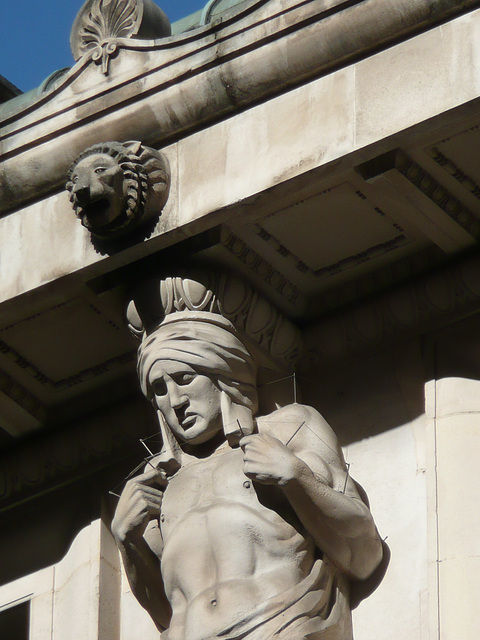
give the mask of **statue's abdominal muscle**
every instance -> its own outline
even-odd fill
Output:
[[[195,599],[215,600],[214,607],[221,609],[221,597],[235,598],[242,609],[246,604],[250,606],[278,594],[299,582],[310,568],[313,561],[313,546],[277,513],[259,502],[254,485],[243,473],[241,450],[235,450],[214,458],[208,463],[194,463],[172,478],[164,496],[160,521],[164,544],[162,571],[167,594],[175,611],[175,604],[194,605]],[[262,577],[269,574],[267,591]],[[278,574],[278,579],[271,579],[274,574]],[[256,595],[257,587],[262,590]]]

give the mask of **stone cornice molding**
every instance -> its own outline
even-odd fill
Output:
[[[480,6],[480,0],[417,0],[407,3],[392,3],[388,0],[316,0],[309,2],[296,2],[287,7],[279,0],[254,0],[249,4],[227,14],[224,19],[186,33],[157,40],[118,38],[114,42],[118,55],[111,67],[108,84],[103,82],[91,49],[52,90],[18,112],[5,116],[0,137],[0,160],[3,164],[0,180],[0,212],[6,212],[60,188],[69,164],[85,146],[110,139],[138,138],[157,148],[196,129],[281,92],[309,81],[351,61],[368,55],[460,13]]]

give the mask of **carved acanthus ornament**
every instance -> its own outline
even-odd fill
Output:
[[[117,53],[119,40],[133,38],[155,39],[170,35],[170,23],[163,11],[150,0],[87,0],[78,14],[73,26],[70,39],[71,49],[76,61],[89,53],[96,63],[101,64],[101,68],[104,75],[108,75],[110,59]]]

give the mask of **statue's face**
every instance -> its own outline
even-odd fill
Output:
[[[221,399],[221,392],[210,377],[197,372],[186,364],[166,360],[156,362],[151,369],[149,375],[149,383],[156,406],[160,410],[173,433],[182,441],[194,444],[200,444],[207,441],[222,429]]]
[[[127,200],[124,190],[124,178],[123,171],[115,159],[106,154],[96,153],[83,159],[77,164],[72,175],[73,188],[72,189],[73,203],[77,216],[81,218],[85,227],[92,229],[100,229],[110,224],[126,210]]]

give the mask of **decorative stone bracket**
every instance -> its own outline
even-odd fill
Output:
[[[134,37],[140,39],[156,39],[169,36],[171,32],[170,22],[164,12],[150,0],[87,0],[78,14],[73,25],[70,38],[71,50],[76,61],[89,53],[93,60],[100,64],[104,75],[108,75],[110,59],[117,53],[117,40]]]

